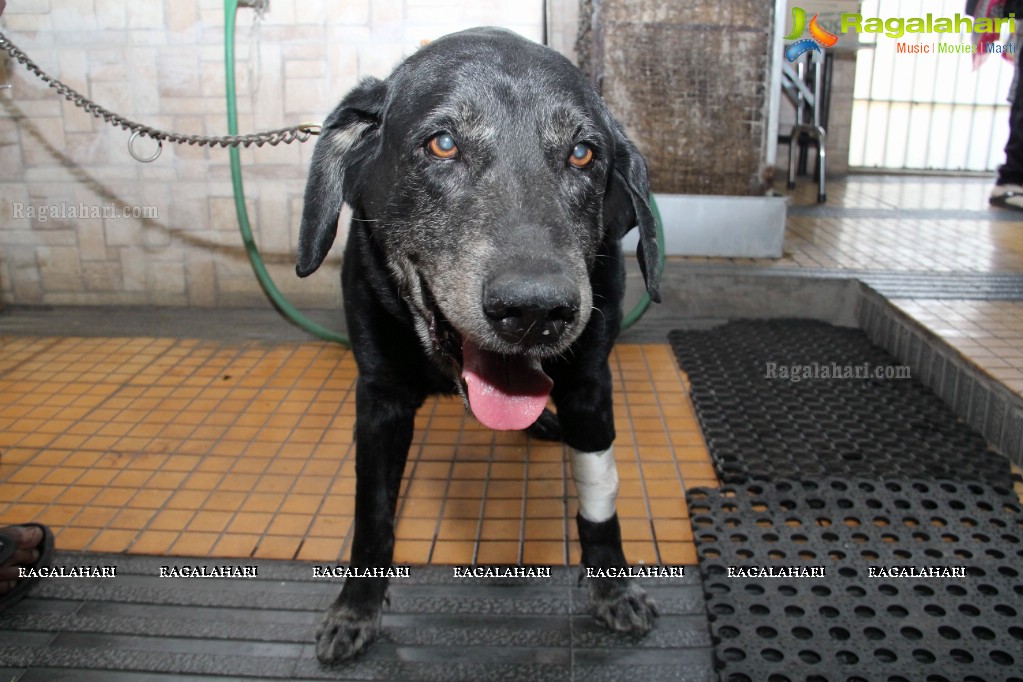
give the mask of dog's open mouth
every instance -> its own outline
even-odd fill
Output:
[[[444,316],[434,301],[429,300],[432,311],[429,327],[435,351],[453,361],[460,371],[461,389],[474,416],[484,425],[494,430],[522,430],[532,425],[543,412],[553,386],[553,380],[543,371],[540,358],[526,355],[506,355],[482,348],[478,343],[458,332]],[[424,288],[430,299],[429,288]]]
[[[500,430],[521,430],[530,426],[538,419],[544,408],[554,383],[543,370],[539,359],[527,356],[507,356],[483,349],[467,338],[462,345],[463,363],[462,379],[466,385],[470,409],[479,421],[490,428]]]

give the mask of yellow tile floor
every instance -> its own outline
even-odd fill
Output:
[[[1023,214],[988,207],[988,196],[993,181],[986,179],[858,176],[851,175],[828,185],[828,200],[821,208],[825,210],[846,208],[891,210],[890,216],[880,221],[874,217],[832,215],[814,216],[790,214],[787,218],[782,257],[778,259],[756,258],[686,258],[688,262],[743,265],[776,268],[808,268],[836,270],[880,270],[904,272],[955,273],[1007,273],[1023,271]],[[816,184],[803,179],[790,196],[790,205],[816,207]],[[911,210],[972,211],[975,217],[920,216]]]
[[[892,302],[933,333],[942,338],[986,373],[1023,398],[1023,301],[972,301],[897,299]]]
[[[354,361],[348,350],[318,342],[268,345],[171,339],[0,337],[0,525],[35,520],[53,526],[60,549],[145,554],[333,561],[348,558],[354,495]],[[578,562],[574,492],[563,446],[531,440],[519,433],[496,433],[479,426],[456,399],[435,399],[420,410],[397,517],[396,563],[517,563],[560,564]],[[622,482],[619,506],[627,557],[633,562],[691,564],[696,560],[684,497],[685,487],[717,484],[689,399],[685,379],[667,345],[621,345],[611,357],[616,386],[616,453]]]
[[[932,272],[1010,272],[1016,270],[1023,259],[1023,232],[1017,222],[995,221],[980,223],[974,220],[950,219],[919,219],[911,217],[876,221],[860,219],[792,216],[788,220],[784,259],[771,263],[775,267],[791,266],[843,270],[874,270]],[[977,239],[978,226],[983,226],[984,239]]]
[[[351,446],[355,367],[348,351],[324,343],[234,344],[172,339],[0,337],[0,524],[37,520],[52,524],[63,549],[139,553],[334,560],[348,556],[354,487],[354,454]],[[513,434],[495,434],[477,425],[454,399],[430,401],[420,413],[398,518],[398,562],[576,562],[574,493],[562,448]],[[695,563],[683,493],[685,487],[717,484],[687,396],[686,383],[666,345],[622,345],[613,356],[619,437],[616,449],[622,481],[620,509],[627,554],[632,562]],[[1001,218],[923,220],[910,214],[891,219],[790,216],[781,260],[726,259],[730,264],[787,268],[873,269],[924,272],[1023,272],[1023,221]],[[931,301],[925,298],[895,302],[1014,391],[1021,392],[1023,306],[1018,302]],[[829,186],[831,207],[987,210],[988,180],[850,177]],[[793,196],[793,204],[814,204],[814,183],[802,182]]]

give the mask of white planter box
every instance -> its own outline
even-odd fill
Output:
[[[670,256],[696,256],[742,258],[781,258],[783,251],[787,199],[783,197],[763,197],[654,194],[664,225],[666,254]],[[634,229],[623,241],[623,247],[628,251],[635,252],[639,234]]]

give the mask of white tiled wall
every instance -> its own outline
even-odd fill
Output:
[[[137,304],[222,306],[261,304],[264,299],[245,257],[238,234],[226,150],[166,145],[158,161],[142,165],[127,155],[128,134],[97,121],[62,99],[19,65],[0,57],[0,84],[11,83],[14,89],[0,91],[0,302],[8,304]],[[184,133],[226,135],[222,0],[9,0],[0,29],[42,67],[103,106],[139,122]],[[475,24],[503,25],[538,41],[542,34],[542,0],[302,0],[272,0],[261,20],[252,9],[239,9],[236,56],[240,132],[249,132],[322,119],[349,88],[365,75],[382,76],[423,41]],[[307,166],[313,144],[242,150],[247,205],[257,241],[275,280],[289,298],[300,305],[333,306],[339,303],[338,243],[327,265],[306,281],[293,275],[294,248]],[[568,49],[574,44],[575,0],[550,1],[551,44]],[[144,207],[155,212],[155,218],[124,217]],[[144,139],[137,146],[144,154],[154,147]],[[31,218],[41,209],[48,219]],[[91,214],[114,211],[116,216]]]

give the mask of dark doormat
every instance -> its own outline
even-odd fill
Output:
[[[1023,509],[1009,489],[984,484],[912,480],[883,482],[865,479],[825,478],[820,480],[757,482],[714,489],[691,489],[687,496],[704,583],[719,675],[728,682],[781,682],[796,680],[919,682],[960,681],[1023,681]]]
[[[314,578],[311,564],[253,559],[235,562],[199,558],[57,553],[55,566],[116,567],[114,579],[52,578],[41,581],[26,600],[0,614],[0,680],[23,682],[111,682],[262,679],[307,680],[458,681],[519,680],[600,682],[624,679],[705,682],[715,679],[701,586],[695,569],[681,577],[640,579],[662,612],[655,629],[640,641],[606,632],[587,612],[587,588],[577,584],[578,568],[552,567],[550,578],[507,579],[455,577],[451,566],[410,566],[409,577],[393,579],[379,639],[367,653],[353,662],[333,667],[320,666],[314,655],[313,632],[323,610],[336,597],[341,580]],[[259,576],[247,579],[158,577],[163,566],[217,566],[256,564]]]
[[[802,320],[737,321],[708,330],[671,332],[669,339],[691,383],[691,395],[722,489],[691,489],[687,495],[715,649],[715,665],[723,681],[746,681],[1023,681],[1023,510],[1011,491],[1011,467],[930,390],[905,374],[894,357],[870,343],[862,331]]]
[[[693,403],[720,481],[729,482],[842,475],[866,478],[930,478],[983,481],[1006,486],[1011,479],[1008,460],[989,450],[983,437],[959,420],[937,395],[915,379],[903,377],[906,371],[893,356],[871,343],[862,331],[809,320],[742,320],[705,330],[674,331],[668,335],[682,369],[689,376]]]

